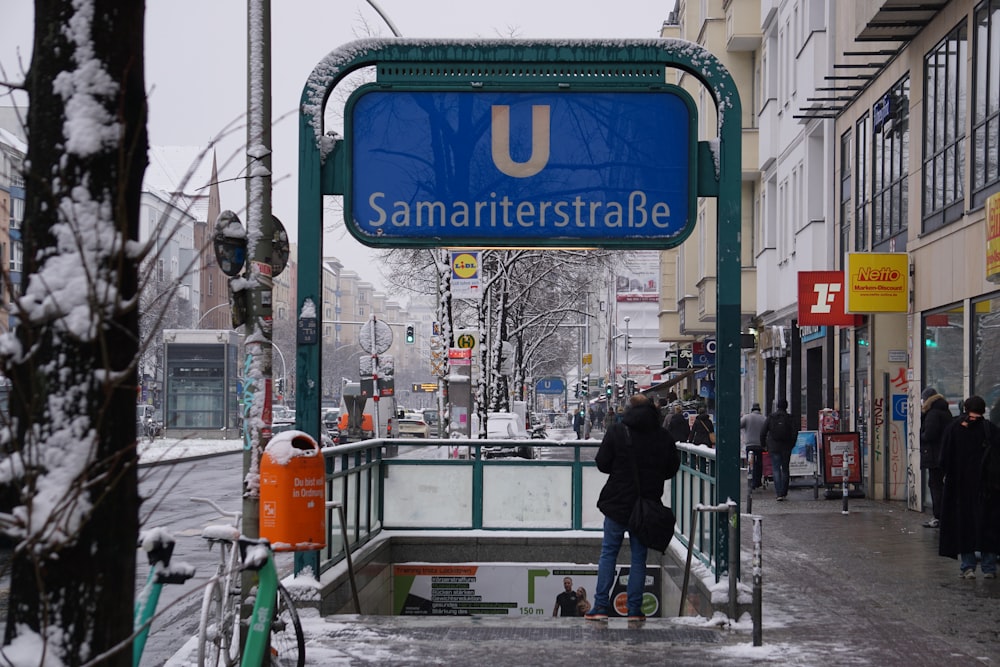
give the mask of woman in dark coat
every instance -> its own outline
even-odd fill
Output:
[[[976,552],[980,552],[984,578],[996,578],[996,555],[1000,548],[1000,498],[988,492],[984,478],[983,459],[986,446],[1000,447],[1000,431],[983,416],[986,409],[984,398],[973,396],[965,401],[965,411],[948,426],[944,435],[941,451],[941,465],[944,475],[939,551],[940,556],[960,559],[960,577],[974,579],[977,560]]]
[[[662,498],[665,480],[672,478],[679,469],[680,461],[673,437],[660,426],[659,414],[646,396],[640,394],[632,397],[621,423],[613,425],[605,434],[595,459],[598,469],[610,475],[600,494],[597,506],[605,516],[602,549],[598,566],[598,576],[592,609],[585,615],[588,620],[607,620],[610,605],[609,597],[615,578],[617,560],[632,509],[638,497]],[[642,604],[647,548],[630,534],[631,563],[627,589],[629,620],[643,620]],[[639,490],[635,484],[636,468],[639,476]]]
[[[702,408],[697,415],[691,428],[690,441],[694,444],[698,444],[705,445],[710,447],[714,446],[711,434],[714,434],[714,427],[710,417],[706,411]]]

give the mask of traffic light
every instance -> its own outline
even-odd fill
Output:
[[[405,337],[404,339],[406,344],[413,344],[415,341],[415,324],[410,323],[405,326]]]
[[[625,345],[626,349],[630,349],[632,345],[631,336],[628,334],[626,334],[625,339]]]
[[[625,388],[624,384],[616,383],[617,393],[617,397],[619,400],[624,399],[625,395]]]
[[[574,383],[573,394],[574,397],[579,397],[580,395],[580,386],[578,382]]]
[[[581,397],[585,397],[589,396],[589,377],[584,377],[581,382]]]
[[[605,389],[606,397],[609,399],[613,397],[614,392],[613,385],[609,383],[610,384],[607,384]]]

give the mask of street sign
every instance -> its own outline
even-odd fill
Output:
[[[546,378],[543,378],[537,381],[535,387],[536,394],[562,395],[565,392],[566,388],[564,380],[562,378],[554,377],[550,377]]]
[[[393,340],[393,336],[390,325],[381,320],[370,320],[361,326],[359,333],[359,346],[367,353],[381,354],[387,351],[391,345]]]
[[[348,229],[366,245],[399,247],[408,244],[519,246],[530,240],[535,244],[668,248],[681,244],[694,227],[697,157],[696,108],[688,92],[668,84],[655,91],[522,91],[388,90],[374,84],[360,87],[347,102],[345,131],[350,165],[346,175],[345,216]]]

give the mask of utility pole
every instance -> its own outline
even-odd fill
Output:
[[[250,392],[248,416],[244,419],[245,438],[244,464],[243,535],[259,537],[259,477],[261,456],[271,436],[272,356],[272,299],[273,277],[272,263],[274,230],[271,207],[271,141],[270,0],[248,0],[247,181],[247,265],[244,277],[247,282],[244,362],[245,392]],[[251,584],[245,572],[243,584],[244,605]]]

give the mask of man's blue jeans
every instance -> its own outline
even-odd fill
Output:
[[[772,473],[774,481],[776,497],[782,497],[787,495],[789,486],[789,471],[790,455],[784,455],[772,452],[770,455],[772,466]]]
[[[991,573],[995,574],[997,571],[997,554],[989,552],[974,552],[972,553],[964,553],[960,554],[960,568],[962,572],[969,570],[975,571],[977,564],[977,554],[981,555],[980,563],[983,574]]]
[[[605,516],[602,549],[598,565],[598,574],[593,609],[597,611],[607,611],[611,609],[609,596],[614,584],[617,568],[617,559],[627,527]],[[642,615],[642,603],[645,580],[647,548],[635,538],[630,538],[631,562],[627,587],[628,615]]]

